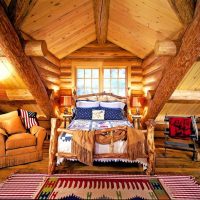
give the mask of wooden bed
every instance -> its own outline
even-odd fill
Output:
[[[49,152],[49,160],[48,173],[50,174],[54,173],[54,172],[56,165],[56,159],[57,157],[61,157],[69,159],[76,159],[77,157],[78,156],[72,153],[68,153],[58,152],[58,138],[59,136],[63,131],[73,135],[73,131],[59,127],[60,123],[59,119],[53,118],[51,120],[51,134]],[[147,130],[142,130],[142,132],[145,136],[145,139],[147,147],[146,155],[143,157],[147,159],[147,166],[146,173],[147,175],[154,174],[155,166],[155,155],[154,134],[154,124],[153,120],[149,120],[146,122],[147,128]],[[88,95],[74,96],[74,100],[87,100],[106,101],[108,102],[113,101],[117,101],[121,102],[126,103],[125,110],[125,115],[127,118],[128,114],[128,106],[129,106],[128,102],[129,102],[127,97],[123,97],[115,95],[111,93],[107,93],[103,92],[103,93],[90,94]],[[94,134],[96,135],[108,133],[111,138],[116,133],[122,131],[127,131],[127,127],[125,126],[119,126],[115,127],[98,130],[95,130]],[[106,153],[96,154],[94,153],[93,157],[96,158],[128,158],[128,157],[127,153]]]

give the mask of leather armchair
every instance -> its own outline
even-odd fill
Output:
[[[46,130],[43,128],[39,126],[34,126],[30,129],[30,133],[26,133],[25,131],[20,131],[20,129],[24,130],[23,129],[20,124],[16,125],[16,120],[14,121],[13,119],[17,119],[18,115],[16,111],[2,115],[0,115],[0,168],[32,162],[42,160],[42,150],[43,144],[46,134]],[[12,134],[10,134],[4,129],[2,124],[5,122],[6,119],[9,122],[10,119],[10,123],[14,122],[13,127],[9,129],[11,130]],[[18,129],[15,134],[15,127],[18,127]]]

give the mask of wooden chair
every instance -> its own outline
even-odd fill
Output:
[[[164,132],[165,136],[164,146],[165,150],[165,157],[166,155],[166,149],[173,149],[185,151],[193,152],[192,160],[199,160],[199,158],[196,141],[198,141],[198,129],[196,124],[196,120],[194,116],[189,117],[169,116],[165,116],[165,117],[164,121],[169,124],[169,125],[165,130]],[[187,127],[187,130],[181,130],[182,128],[184,129],[184,127]],[[180,118],[181,118],[183,123],[181,123]],[[174,132],[175,130],[175,135],[174,133],[172,134],[171,132]],[[170,127],[170,122],[171,124],[171,129]],[[171,123],[175,122],[174,123],[174,124]],[[189,127],[190,129],[190,130],[188,129]]]

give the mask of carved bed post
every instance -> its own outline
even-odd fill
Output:
[[[150,119],[144,123],[147,125],[147,137],[148,153],[148,167],[146,173],[147,175],[154,174],[155,172],[155,148],[154,137],[154,133],[155,121],[153,119]]]
[[[57,144],[58,142],[58,134],[57,129],[59,125],[59,120],[56,118],[51,118],[51,134],[50,139],[49,154],[49,158],[48,173],[49,175],[53,173],[55,169],[56,161]]]

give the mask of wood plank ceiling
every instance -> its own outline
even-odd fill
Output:
[[[195,63],[185,76],[176,89],[170,98],[170,100],[165,105],[159,114],[156,119],[157,122],[163,122],[164,118],[165,115],[169,115],[188,116],[194,115],[200,117],[200,61],[199,61]]]
[[[145,57],[152,51],[157,40],[162,40],[166,38],[170,39],[174,37],[174,35],[184,27],[182,26],[167,0],[145,0],[147,1],[136,0],[132,1],[128,0],[111,0],[110,3],[108,27],[108,34],[107,39],[117,45],[127,50],[141,58]],[[93,5],[93,0],[73,0],[75,1],[67,0],[63,1],[59,0],[54,1],[48,0],[44,0],[42,1],[38,1],[22,23],[20,29],[32,37],[37,40],[46,40],[49,50],[59,58],[63,58],[72,52],[82,47],[96,39],[94,18]]]

